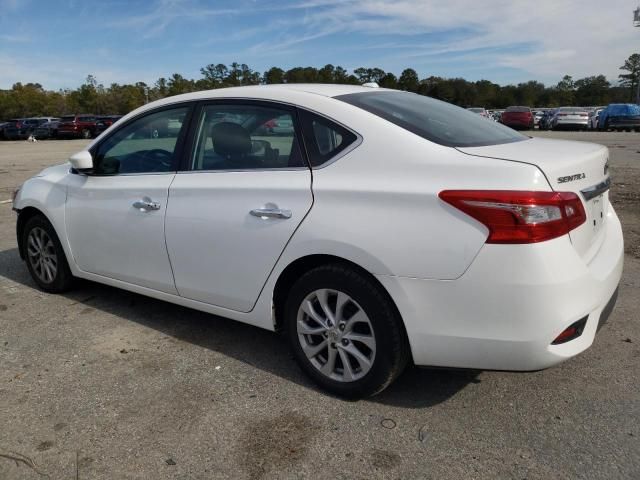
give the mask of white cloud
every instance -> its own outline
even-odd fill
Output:
[[[613,80],[617,78],[618,68],[629,55],[640,50],[640,29],[632,26],[632,4],[625,0],[539,0],[535,1],[493,0],[384,0],[352,1],[326,2],[324,7],[308,10],[302,24],[306,29],[302,36],[314,38],[339,32],[360,32],[375,35],[395,35],[402,39],[420,33],[442,34],[445,40],[419,44],[407,45],[400,41],[396,47],[400,55],[413,58],[468,52],[481,49],[493,49],[493,55],[483,54],[483,61],[487,62],[487,77],[491,77],[491,68],[508,67],[524,70],[531,78],[556,79],[566,73],[577,77],[603,73]],[[525,46],[520,54],[512,53],[515,46]],[[452,32],[463,39],[447,40]]]

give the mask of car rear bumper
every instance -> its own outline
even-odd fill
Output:
[[[640,127],[640,120],[628,119],[630,120],[620,120],[610,121],[609,126],[611,128],[635,128]]]
[[[503,120],[503,124],[509,127],[514,128],[529,128],[534,125],[532,121],[530,121],[510,120],[506,121]]]
[[[408,335],[414,361],[417,365],[496,370],[530,371],[550,367],[582,352],[593,343],[599,325],[608,315],[622,272],[624,255],[622,229],[614,210],[610,207],[605,224],[605,238],[597,254],[587,264],[576,252],[568,236],[532,245],[485,245],[467,271],[458,279],[449,281],[429,280],[381,275],[377,276],[395,301],[403,318]],[[586,324],[579,338],[558,345],[551,345],[557,336],[573,323],[586,317]]]
[[[587,127],[588,123],[588,119],[581,120],[577,119],[557,119],[554,124],[554,126],[561,127],[561,126],[572,127]]]

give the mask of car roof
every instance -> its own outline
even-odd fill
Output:
[[[160,107],[201,100],[214,100],[218,98],[227,99],[248,99],[280,102],[303,106],[315,105],[320,98],[326,101],[337,96],[356,93],[400,92],[398,90],[366,87],[355,85],[329,84],[271,84],[265,85],[231,87],[187,93],[163,98],[137,108],[123,117],[125,120],[150,110]],[[346,104],[347,108],[356,108]]]

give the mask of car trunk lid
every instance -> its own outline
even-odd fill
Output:
[[[554,140],[538,138],[531,138],[521,142],[480,147],[458,148],[461,152],[471,155],[519,162],[534,165],[539,168],[554,191],[576,193],[582,199],[587,217],[587,221],[570,232],[571,241],[580,255],[588,261],[594,256],[603,240],[604,225],[608,206],[608,189],[609,185],[608,162],[609,153],[606,147],[592,143]],[[547,188],[546,184],[539,187],[540,191]]]

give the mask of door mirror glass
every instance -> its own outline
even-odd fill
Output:
[[[80,171],[84,171],[93,169],[93,159],[91,154],[88,150],[83,150],[72,155],[69,159],[73,169]]]

